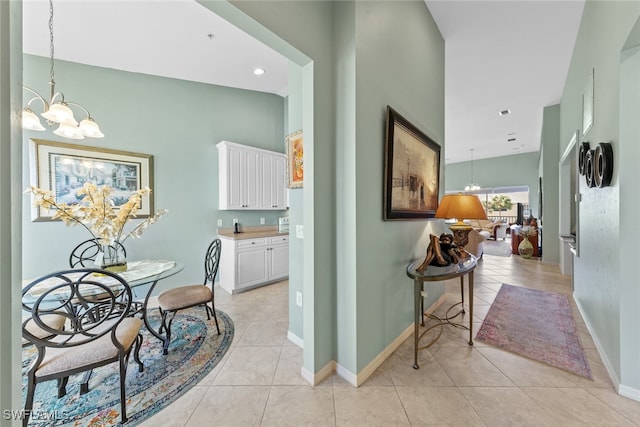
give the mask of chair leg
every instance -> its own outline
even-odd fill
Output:
[[[168,348],[171,338],[171,325],[176,314],[176,312],[171,312],[171,317],[168,323],[166,323],[167,313],[169,312],[165,311],[163,314],[163,319],[162,323],[165,330],[165,338],[163,344],[163,354],[166,355],[168,354]]]
[[[28,378],[28,385],[26,401],[25,406],[25,412],[23,420],[23,427],[27,427],[31,411],[33,404],[35,388],[35,374],[29,373]]]
[[[80,388],[80,395],[85,394],[89,391],[89,387],[88,384],[92,374],[92,370],[90,370],[85,372]]]
[[[68,377],[65,377],[58,379],[58,398],[64,397],[66,394],[66,386],[68,382]]]
[[[134,354],[134,359],[137,363],[139,367],[139,372],[143,372],[144,368],[144,366],[139,356],[143,340],[142,334],[138,334],[135,345]]]
[[[211,302],[212,306],[212,311],[216,326],[217,330],[217,334],[219,335],[221,334],[219,326],[214,304],[213,297]]]
[[[121,424],[127,423],[126,404],[125,389],[126,369],[125,358],[121,355],[119,359],[120,381],[120,392],[121,414]]]

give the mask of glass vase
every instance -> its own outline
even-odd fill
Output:
[[[126,254],[124,248],[117,240],[113,245],[102,245],[101,250],[96,259],[96,264],[102,269],[116,273],[125,272],[127,268]]]
[[[518,247],[518,251],[521,257],[527,259],[531,258],[533,254],[534,250],[533,244],[529,241],[528,237],[523,237],[523,240],[519,243]]]

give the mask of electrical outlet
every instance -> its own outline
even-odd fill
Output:
[[[265,224],[265,219],[266,218],[262,217],[260,219],[260,224],[263,225]]]
[[[237,219],[233,219],[232,221],[234,225],[240,221]]]
[[[217,226],[220,227],[223,225],[223,221],[222,219],[218,219],[217,222]]]
[[[300,307],[302,307],[302,293],[300,292],[296,292],[296,305]]]

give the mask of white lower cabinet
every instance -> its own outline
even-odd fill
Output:
[[[220,269],[220,286],[228,292],[233,294],[244,290],[273,282],[288,277],[289,263],[289,235],[284,235],[238,240],[221,237],[222,243],[222,249]]]

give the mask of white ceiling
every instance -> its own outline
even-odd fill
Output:
[[[471,160],[471,148],[475,160],[539,150],[543,107],[559,103],[585,0],[473,1],[425,0],[446,42],[445,121],[445,164]],[[54,0],[55,58],[103,67],[286,95],[288,61],[277,53],[226,22],[193,0]],[[49,56],[48,0],[23,0],[23,48],[26,53],[43,56]],[[263,76],[255,76],[252,70],[258,66],[267,70]],[[500,117],[498,111],[511,109],[511,115]],[[516,141],[508,144],[506,139],[514,137]]]

